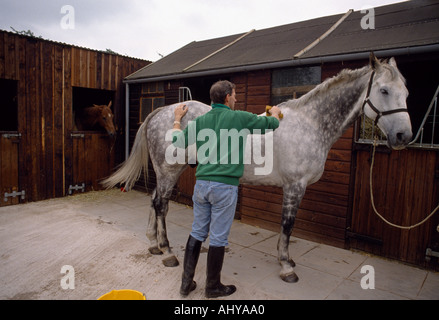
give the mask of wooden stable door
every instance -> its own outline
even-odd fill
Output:
[[[19,182],[19,151],[20,135],[16,132],[0,132],[0,192],[1,190],[0,199],[0,207],[3,206],[16,204],[20,203],[20,199],[25,197],[25,193],[20,189]]]
[[[107,133],[95,132],[78,132],[71,133],[73,153],[72,151],[72,181],[67,187],[67,193],[70,194],[95,190],[102,190],[102,187],[99,182],[110,175],[114,167],[114,155],[115,143],[114,139],[109,137]]]
[[[397,225],[409,226],[422,221],[439,203],[439,152],[432,150],[408,149],[400,151],[391,151],[385,148],[379,148],[376,153],[373,174],[373,197],[378,212],[389,221]],[[350,247],[417,265],[437,267],[437,258],[430,259],[427,253],[429,248],[435,252],[439,251],[439,239],[438,234],[439,215],[437,214],[423,225],[411,230],[403,230],[390,226],[384,222],[375,214],[371,205],[369,170],[370,166],[371,154],[369,150],[357,151],[354,199],[351,222],[347,234],[350,239]]]

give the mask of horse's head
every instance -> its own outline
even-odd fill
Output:
[[[408,145],[412,137],[412,129],[409,115],[407,111],[406,100],[408,96],[408,91],[405,85],[405,80],[398,69],[393,57],[387,62],[382,62],[377,59],[373,53],[370,54],[370,64],[373,71],[369,81],[368,89],[363,107],[365,115],[376,122],[375,123],[387,137],[387,141],[389,148],[398,150],[403,149]]]
[[[114,124],[114,116],[111,109],[112,101],[110,101],[108,105],[103,105],[97,106],[99,105],[95,105],[93,106],[99,108],[100,113],[97,122],[106,130],[110,137],[114,137],[116,133],[115,127]]]

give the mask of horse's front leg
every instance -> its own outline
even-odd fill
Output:
[[[157,191],[155,196],[152,201],[156,216],[157,238],[157,243],[160,250],[164,255],[162,260],[163,264],[167,267],[175,267],[179,265],[178,259],[176,258],[169,245],[169,241],[167,237],[166,222],[166,217],[168,210],[169,197],[163,196]],[[169,195],[172,191],[172,188],[169,193]]]
[[[293,260],[289,258],[289,241],[293,228],[297,212],[301,201],[305,193],[306,185],[299,183],[294,183],[290,184],[284,185],[283,190],[283,205],[282,210],[281,231],[278,244],[278,258],[281,265],[281,269],[280,276],[283,281],[291,283],[297,282],[298,278],[294,270],[295,264]]]

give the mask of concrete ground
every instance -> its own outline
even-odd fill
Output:
[[[123,193],[115,189],[108,191],[94,192],[58,199],[0,208],[0,299],[95,299],[114,289],[133,289],[144,293],[148,300],[180,299],[179,290],[182,267],[163,268],[160,256],[153,256],[148,251],[148,241],[145,234],[151,196],[135,191]],[[348,299],[376,299],[380,300],[397,299],[439,299],[439,274],[366,254],[341,249],[292,237],[289,250],[297,265],[295,270],[301,280],[294,284],[284,283],[279,276],[280,267],[276,259],[278,234],[234,221],[229,239],[230,245],[227,250],[222,276],[223,284],[236,284],[238,291],[224,300],[278,299],[282,300],[311,299],[343,300]],[[174,251],[181,263],[184,255],[184,248],[192,222],[192,208],[171,202],[167,220],[168,236]],[[186,299],[204,299],[205,269],[208,244],[204,243],[196,273],[197,289]],[[362,284],[374,285],[375,289],[362,289]],[[62,271],[63,266],[73,266],[72,272]],[[374,267],[366,270],[361,271],[364,266]],[[74,284],[74,289],[68,288]]]

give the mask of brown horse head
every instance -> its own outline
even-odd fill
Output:
[[[114,124],[114,117],[113,113],[111,109],[112,101],[110,101],[108,105],[92,105],[95,106],[93,107],[98,109],[97,115],[96,122],[97,123],[106,130],[110,137],[114,137],[116,133],[115,127]]]

